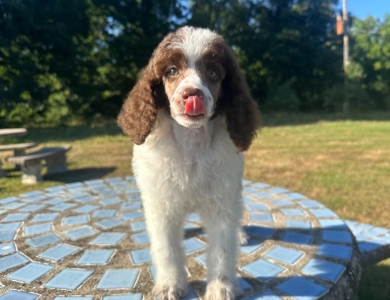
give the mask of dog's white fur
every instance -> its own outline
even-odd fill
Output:
[[[171,98],[180,97],[182,90],[188,87],[200,89],[204,93],[205,116],[199,120],[187,123],[175,115],[172,111],[180,115],[183,108],[175,107],[172,99],[168,99],[171,104],[170,110],[159,108],[153,129],[142,144],[134,145],[132,167],[141,193],[145,211],[148,232],[150,236],[152,260],[157,272],[155,292],[162,299],[176,300],[187,294],[188,286],[186,269],[185,271],[186,257],[182,245],[184,224],[187,214],[198,212],[206,229],[208,246],[207,251],[208,286],[206,294],[206,299],[223,300],[233,299],[239,290],[236,281],[236,266],[238,242],[238,233],[242,212],[241,193],[244,162],[243,154],[238,151],[227,130],[227,118],[222,114],[212,119],[217,99],[213,98],[207,86],[203,83],[196,66],[196,62],[204,51],[218,35],[208,30],[185,27],[181,29],[184,33],[185,38],[182,42],[172,43],[170,47],[179,48],[184,52],[189,70],[188,76],[181,81]]]

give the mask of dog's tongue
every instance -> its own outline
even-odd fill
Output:
[[[197,116],[203,114],[204,114],[204,105],[202,99],[198,96],[191,96],[187,98],[185,105],[185,109],[184,113],[191,116]]]

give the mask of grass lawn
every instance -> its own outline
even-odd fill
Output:
[[[264,120],[265,126],[246,155],[246,166],[244,178],[256,181],[265,182],[301,193],[324,204],[339,214],[343,218],[390,228],[390,113],[374,113],[351,116],[311,114],[307,115],[295,114],[291,115],[283,114],[265,115]],[[21,186],[20,181],[20,173],[9,164],[5,164],[4,168],[9,171],[9,177],[0,179],[0,198],[54,185],[96,178],[131,175],[130,161],[131,157],[131,144],[129,139],[122,135],[114,123],[91,127],[83,126],[79,127],[48,129],[31,129],[28,136],[16,139],[10,139],[0,142],[30,141],[39,142],[43,145],[51,145],[72,144],[73,148],[68,154],[69,172],[64,175],[47,177],[45,181],[34,186]],[[390,259],[389,259],[364,270],[359,293],[361,300],[390,300]],[[0,158],[11,153],[0,152]]]

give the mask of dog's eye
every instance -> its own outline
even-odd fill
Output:
[[[179,72],[177,68],[171,68],[168,73],[169,76],[174,77],[180,74],[179,73]]]
[[[207,71],[207,76],[212,79],[216,79],[218,78],[218,74],[215,70],[211,69]]]

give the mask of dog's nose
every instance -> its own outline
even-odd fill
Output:
[[[200,89],[189,87],[188,87],[184,89],[182,93],[182,98],[186,100],[188,97],[193,96],[197,96],[203,99],[204,94],[203,93]]]

